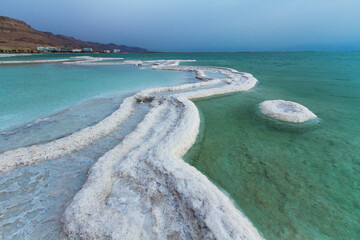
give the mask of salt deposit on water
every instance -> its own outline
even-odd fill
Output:
[[[234,205],[229,198],[196,169],[184,162],[181,158],[195,142],[200,123],[199,114],[196,107],[189,99],[199,98],[219,94],[248,90],[254,87],[257,81],[251,74],[241,73],[233,69],[210,67],[178,66],[181,60],[160,60],[156,61],[124,61],[116,64],[148,65],[153,69],[161,70],[194,71],[201,82],[173,87],[146,89],[124,100],[123,104],[114,113],[97,124],[65,137],[45,144],[16,149],[0,154],[0,172],[8,171],[20,166],[24,166],[61,157],[85,147],[100,138],[110,133],[136,111],[136,103],[148,104],[151,108],[133,132],[126,136],[123,141],[105,154],[93,165],[89,172],[87,181],[75,196],[63,214],[64,231],[70,238],[93,239],[103,238],[124,239],[261,239],[261,235],[252,224]],[[227,77],[223,79],[212,79],[205,75],[204,70],[220,73]],[[97,62],[87,59],[83,61],[65,62],[69,64],[113,64],[115,63]]]
[[[22,56],[28,56],[33,54],[0,54],[0,57],[7,57]]]
[[[311,119],[317,118],[317,116],[304,106],[295,102],[280,100],[270,100],[260,103],[259,107],[261,112],[265,115],[269,117],[281,120],[290,122],[299,123],[307,121]]]
[[[41,60],[29,60],[9,61],[0,61],[0,65],[22,64],[34,64],[51,63],[55,63],[62,62],[66,64],[78,64],[94,62],[106,60],[119,60],[123,58],[105,58],[86,56],[76,56],[78,57],[73,57],[61,59]]]

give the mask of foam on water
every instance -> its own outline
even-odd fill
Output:
[[[119,108],[106,118],[93,126],[85,128],[75,133],[48,143],[20,148],[0,154],[0,172],[7,172],[19,167],[61,158],[80,151],[110,134],[137,112],[139,104],[148,104],[150,109],[138,126],[117,145],[103,155],[90,169],[87,180],[81,189],[74,197],[63,216],[65,234],[71,238],[94,239],[99,238],[126,239],[164,239],[173,238],[190,239],[261,239],[261,235],[247,218],[234,205],[229,198],[196,169],[184,162],[181,158],[195,142],[200,122],[199,114],[196,107],[189,99],[201,98],[218,94],[249,90],[255,86],[257,81],[252,75],[227,68],[184,66],[178,64],[183,60],[160,60],[156,61],[131,61],[117,62],[116,64],[146,65],[156,70],[186,71],[195,72],[201,82],[172,87],[147,89],[125,99]],[[113,63],[76,60],[67,64],[105,65]],[[227,76],[223,79],[215,79],[205,75],[205,71],[215,72]]]

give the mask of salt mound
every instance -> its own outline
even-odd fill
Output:
[[[259,107],[261,112],[265,115],[269,117],[281,120],[290,122],[299,123],[304,122],[317,117],[314,113],[304,106],[295,102],[280,100],[269,100],[261,103],[260,103]]]

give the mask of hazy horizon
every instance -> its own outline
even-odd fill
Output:
[[[33,0],[30,5],[26,0],[7,1],[1,0],[0,15],[23,20],[37,30],[50,32],[74,37],[81,40],[141,47],[150,51],[173,52],[246,52],[269,51],[339,51],[360,50],[360,28],[356,26],[360,19],[358,12],[360,8],[360,1],[350,0],[341,1],[337,0],[324,1],[296,0],[289,2],[278,0],[264,2],[259,0],[251,1],[226,0],[221,3],[213,0],[192,2],[188,1],[174,2],[159,0],[151,1],[139,0],[131,1],[127,0],[119,2],[112,0],[101,3],[95,0],[90,0],[86,2],[65,0],[55,4],[42,0]]]

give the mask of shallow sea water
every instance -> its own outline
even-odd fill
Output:
[[[202,114],[202,126],[197,142],[184,158],[188,161],[231,196],[238,206],[251,220],[267,239],[360,239],[360,53],[245,53],[243,54],[230,54],[228,61],[224,60],[206,61],[206,64],[224,66],[251,73],[260,81],[257,87],[252,91],[194,101]],[[320,119],[314,122],[299,125],[270,120],[259,113],[258,105],[262,100],[283,99],[301,103],[317,114]]]
[[[201,129],[197,142],[184,158],[192,164],[227,193],[262,233],[266,239],[360,239],[360,57],[360,53],[185,53],[123,54],[115,55],[127,60],[188,59],[198,60],[186,65],[195,65],[228,67],[253,74],[260,81],[256,88],[248,92],[219,96],[195,101],[202,117]],[[61,64],[0,66],[0,152],[31,144],[52,140],[98,122],[117,108],[126,94],[148,87],[175,85],[193,81],[191,74],[179,72],[140,70],[134,67],[120,66],[68,66]],[[79,151],[61,158],[0,174],[1,239],[57,239],[62,230],[58,220],[63,210],[85,181],[88,168],[104,153],[120,142],[123,137],[141,120],[141,116],[134,116],[133,124],[127,123],[112,136],[108,136]],[[281,99],[299,102],[319,116],[319,120],[308,124],[294,125],[267,119],[259,114],[258,105],[262,100]],[[6,57],[6,60],[36,60],[70,57],[60,54]],[[115,57],[111,54],[100,57]],[[28,125],[38,118],[43,119]]]

